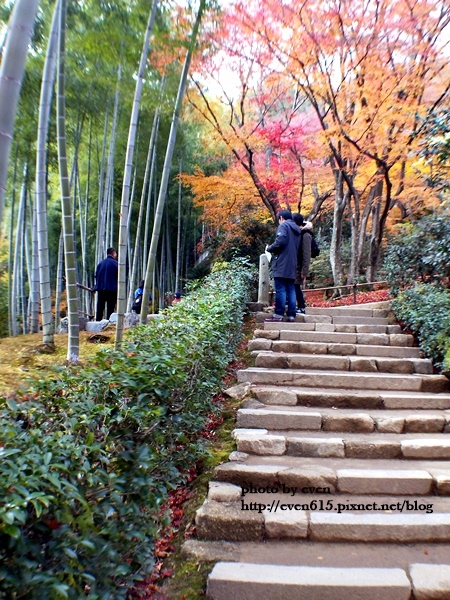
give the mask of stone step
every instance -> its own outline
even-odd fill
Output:
[[[238,381],[253,384],[266,385],[314,387],[345,388],[350,390],[363,389],[398,391],[425,392],[438,393],[448,391],[450,387],[450,382],[445,376],[439,375],[418,374],[402,375],[387,373],[368,373],[360,372],[295,369],[284,368],[284,369],[251,367],[246,369],[239,370],[237,374]]]
[[[424,460],[410,461],[391,459],[388,468],[384,459],[370,459],[323,457],[303,457],[299,463],[299,457],[289,456],[251,456],[247,459],[245,454],[242,461],[230,461],[215,468],[215,480],[240,486],[281,485],[300,488],[307,487],[314,489],[319,488],[333,494],[392,495],[423,495],[434,494],[445,496],[450,495],[450,465],[448,461],[436,460]]]
[[[255,354],[255,367],[281,369],[309,369],[346,371],[357,372],[385,373],[410,374],[414,373],[421,374],[433,374],[433,367],[430,360],[418,358],[396,358],[381,356],[355,356],[349,355],[341,356],[326,354],[304,354],[285,352],[261,351]]]
[[[319,583],[323,581],[322,569],[332,567],[338,571],[357,568],[362,571],[376,569],[380,576],[384,569],[400,569],[408,575],[416,600],[432,600],[448,598],[450,590],[450,544],[437,542],[426,545],[426,551],[423,544],[367,543],[339,542],[331,543],[306,540],[266,540],[263,544],[256,542],[247,542],[199,541],[192,539],[185,541],[182,554],[198,562],[225,562],[229,564],[232,571],[235,564],[242,562],[258,566],[274,576],[277,567],[312,567]],[[330,596],[321,593],[320,598],[336,599],[343,598],[347,600],[356,597],[345,592],[341,597],[337,588],[330,591]],[[250,589],[235,596],[227,596],[225,591],[223,598],[253,598],[247,594],[254,590],[253,583],[249,577]],[[296,591],[295,600],[311,597],[311,589],[302,594]],[[383,592],[377,592],[374,596],[364,595],[365,599],[373,597],[382,600],[387,597]],[[284,588],[278,597],[284,599],[288,597]],[[279,580],[282,584],[286,579],[284,574]]]
[[[311,342],[280,340],[273,340],[259,337],[249,341],[248,348],[252,353],[252,356],[256,356],[261,351],[271,351],[277,353],[287,353],[331,355],[336,356],[357,356],[372,357],[411,358],[420,359],[421,355],[419,347],[402,346],[378,345],[357,344],[317,342]]]
[[[304,387],[288,386],[260,385],[250,385],[250,393],[261,403],[265,405],[314,407],[335,409],[341,408],[398,410],[398,409],[411,410],[450,409],[450,394],[442,393],[428,393],[412,391],[407,391],[374,390],[367,387],[363,389],[344,389],[321,387],[317,386],[309,389]]]
[[[274,323],[265,323],[263,328],[256,329],[254,333],[255,338],[277,339],[277,332],[282,331],[309,331],[347,333],[357,333],[364,334],[368,333],[377,334],[386,334],[391,335],[404,333],[399,325],[388,325],[340,324],[297,321],[293,323],[288,322]]]
[[[236,423],[238,428],[261,428],[275,430],[298,430],[364,433],[450,433],[450,411],[424,411],[413,413],[409,410],[391,410],[388,414],[382,410],[371,410],[362,412],[355,409],[337,409],[297,407],[275,407],[267,408],[257,402],[257,407],[238,409]]]
[[[297,314],[294,322],[290,322],[282,320],[279,322],[269,321],[265,320],[272,316],[272,313],[262,312],[256,314],[255,321],[259,324],[264,324],[264,329],[288,328],[292,327],[294,328],[299,324],[305,323],[310,324],[322,324],[349,325],[353,326],[358,325],[363,325],[372,326],[379,325],[387,327],[392,324],[389,319],[381,317],[355,316],[335,316],[311,314]]]
[[[355,306],[324,307],[306,307],[306,315],[323,315],[336,316],[359,317],[357,316],[368,317],[384,318],[388,317],[391,311],[389,306],[375,308],[364,305],[359,305]]]
[[[324,330],[325,326],[320,331],[316,328],[312,331],[304,330],[295,328],[295,324],[287,324],[285,328],[280,328],[280,324],[269,324],[276,326],[264,330],[267,336],[270,334],[271,339],[278,339],[282,341],[290,341],[335,344],[344,344],[349,345],[356,344],[378,346],[389,346],[412,347],[414,341],[413,336],[406,334],[344,332],[332,330],[333,325],[329,327],[329,331]],[[291,325],[291,328],[286,327]]]
[[[303,598],[310,600],[388,600],[408,600],[411,596],[411,585],[404,571],[399,569],[366,569],[350,568],[344,569],[320,567],[285,566],[238,563],[216,563],[208,579],[207,596],[210,600],[259,600],[263,597],[272,600],[299,600]]]
[[[380,499],[374,497],[344,499],[327,497],[317,498],[307,498],[286,493],[281,499],[279,494],[244,495],[238,501],[224,502],[209,499],[197,510],[195,520],[198,539],[236,541],[253,541],[271,539],[309,539],[322,542],[397,542],[406,543],[429,542],[450,542],[450,515],[448,503],[444,512],[436,512],[434,503],[429,500],[393,497]]]
[[[384,433],[375,433],[369,436],[361,433],[347,433],[338,435],[335,431],[304,432],[303,434],[293,431],[283,432],[264,429],[235,429],[232,434],[237,443],[237,452],[258,455],[312,457],[356,458],[373,459],[393,459],[391,458],[441,460],[450,459],[450,435],[441,433],[429,434],[412,433],[406,434]]]
[[[190,538],[183,545],[183,555],[202,562],[225,561],[236,562],[245,561],[258,564],[265,564],[269,569],[271,564],[298,566],[381,568],[400,568],[410,573],[410,567],[418,563],[430,563],[421,565],[432,569],[439,566],[448,568],[450,561],[450,544],[437,542],[425,545],[420,543],[414,544],[344,542],[327,543],[305,539],[287,540],[266,540],[263,544],[255,542],[200,541]],[[445,570],[440,573],[441,579],[445,582]],[[429,583],[433,580],[430,572]]]

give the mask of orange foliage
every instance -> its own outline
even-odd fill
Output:
[[[184,185],[190,187],[194,198],[194,205],[202,207],[204,219],[211,229],[231,233],[238,229],[242,219],[251,215],[254,219],[263,221],[267,219],[267,214],[261,205],[259,197],[255,194],[255,190],[250,178],[243,169],[236,165],[229,168],[223,176],[216,175],[207,176],[198,168],[193,175],[182,174],[182,181]]]

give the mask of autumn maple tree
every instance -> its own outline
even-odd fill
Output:
[[[417,168],[418,144],[422,118],[437,110],[447,95],[442,34],[450,19],[450,7],[425,0],[378,0],[374,2],[359,0],[294,0],[286,4],[275,0],[256,0],[237,3],[225,13],[219,31],[214,32],[215,53],[207,57],[207,72],[221,84],[221,106],[219,111],[197,79],[198,98],[191,100],[251,178],[258,193],[272,218],[279,205],[302,201],[306,187],[321,202],[330,194],[330,178],[334,196],[333,236],[331,242],[330,259],[336,284],[343,283],[345,275],[341,257],[342,230],[345,217],[349,221],[351,233],[351,262],[347,276],[351,281],[366,267],[367,281],[376,279],[384,233],[391,215],[400,218],[420,209],[430,201],[418,188]],[[224,62],[235,75],[233,89],[221,77]],[[326,178],[323,174],[324,164],[329,172]]]

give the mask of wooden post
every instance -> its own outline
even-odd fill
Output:
[[[263,303],[269,306],[269,279],[270,281],[269,272],[269,263],[266,254],[260,255],[259,270],[259,277],[258,298],[258,302]]]

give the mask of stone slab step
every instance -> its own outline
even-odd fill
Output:
[[[389,357],[397,359],[406,358],[420,359],[421,355],[420,349],[416,347],[404,346],[374,345],[358,344],[315,342],[289,341],[281,340],[273,340],[259,337],[249,341],[248,348],[252,353],[252,356],[257,356],[257,353],[263,351],[271,351],[275,353],[295,353],[302,354],[342,356],[385,357]]]
[[[372,514],[374,510],[400,514],[419,513],[423,514],[444,513],[450,514],[450,496],[435,496],[415,498],[403,495],[367,495],[355,494],[350,497],[345,495],[333,494],[329,489],[311,486],[289,486],[283,483],[267,485],[245,484],[239,485],[217,481],[210,481],[207,499],[219,503],[238,503],[240,510],[249,509],[242,506],[242,502],[260,505],[277,506],[280,513],[284,511],[298,512],[299,510],[323,512],[367,514]],[[303,506],[297,510],[288,503]],[[280,508],[280,504],[285,504],[284,509]]]
[[[251,541],[270,539],[307,539],[325,542],[395,542],[406,543],[429,542],[450,542],[450,511],[436,512],[433,502],[428,499],[394,498],[388,499],[366,498],[359,502],[354,498],[336,498],[324,496],[320,498],[293,496],[287,493],[281,499],[273,494],[263,494],[241,497],[239,501],[223,502],[207,499],[197,511],[195,518],[197,538],[210,540]]]
[[[433,374],[433,367],[430,360],[417,358],[396,358],[380,356],[341,356],[326,354],[304,354],[284,352],[261,351],[256,354],[255,361],[255,366],[265,368],[302,369],[335,370],[340,371],[407,374]]]
[[[421,374],[402,375],[387,373],[367,373],[361,372],[303,370],[297,369],[271,369],[255,367],[252,367],[238,371],[237,376],[239,382],[247,382],[253,384],[273,384],[283,386],[323,387],[334,388],[345,388],[350,390],[363,389],[398,391],[430,392],[435,393],[444,392],[450,390],[450,382],[445,376]]]
[[[312,540],[329,541],[355,541],[408,543],[415,542],[434,542],[439,541],[450,542],[450,514],[446,513],[420,514],[378,513],[353,513],[311,512],[309,518],[310,536]],[[414,504],[406,501],[405,506]]]
[[[256,323],[262,326],[265,331],[286,331],[325,330],[329,331],[333,329],[337,331],[348,332],[370,332],[371,330],[366,328],[377,327],[378,332],[382,327],[386,333],[398,333],[398,324],[393,324],[386,318],[330,316],[310,315],[296,315],[294,322],[285,320],[275,321],[269,321],[268,318],[272,316],[267,313],[258,313],[256,319]]]
[[[237,451],[250,454],[280,456],[285,455],[304,457],[318,457],[353,458],[376,459],[380,458],[389,459],[395,458],[441,460],[450,459],[450,435],[441,433],[431,434],[409,433],[411,434],[377,433],[370,436],[359,433],[347,433],[341,434],[325,431],[300,433],[292,431],[269,431],[265,429],[234,429],[233,436],[237,443]]]
[[[355,306],[324,307],[306,307],[306,315],[321,315],[340,316],[344,316],[383,317],[385,318],[389,316],[390,310],[389,306],[375,308],[364,305],[359,305]]]
[[[287,386],[263,385],[256,384],[249,387],[251,394],[261,403],[265,405],[314,407],[335,409],[346,408],[364,409],[411,410],[450,409],[450,393],[430,393],[411,391],[374,390],[367,387],[363,389],[344,389],[315,386],[310,388],[302,388],[292,385]]]
[[[450,433],[450,411],[425,411],[413,413],[405,410],[389,411],[389,414],[381,410],[360,411],[353,409],[330,409],[324,408],[318,409],[303,407],[281,407],[275,406],[268,409],[261,404],[261,408],[243,408],[238,410],[236,423],[238,428],[262,428],[274,430],[297,430],[366,433],[378,432],[383,433]]]
[[[369,459],[357,459],[326,457],[321,459],[305,457],[299,462],[298,457],[286,456],[253,456],[253,461],[238,462],[232,461],[218,466],[215,470],[215,480],[240,486],[251,485],[260,486],[273,485],[282,485],[299,488],[306,487],[326,489],[330,493],[343,494],[384,495],[424,495],[433,494],[450,496],[450,466],[448,461],[404,461],[392,459],[387,468],[385,460]]]
[[[308,567],[271,566],[242,563],[217,563],[208,579],[207,596],[210,600],[258,600],[263,596],[272,600],[299,600],[303,598],[310,600],[378,600],[409,600],[411,592],[411,586],[405,572],[399,569],[340,569]]]
[[[236,562],[244,561],[268,565],[272,564],[298,566],[354,567],[387,568],[395,567],[410,571],[410,566],[418,563],[425,567],[444,567],[440,574],[445,582],[445,570],[449,568],[450,543],[406,544],[384,543],[337,542],[333,543],[314,541],[308,539],[294,540],[266,540],[264,544],[253,542],[204,541],[189,538],[182,546],[183,555],[200,562],[215,562],[219,561]]]
[[[268,328],[284,326],[291,327],[301,323],[333,323],[336,325],[382,325],[386,327],[392,323],[388,319],[383,317],[353,316],[341,316],[310,314],[307,312],[303,315],[296,315],[294,322],[281,319],[279,322],[266,321],[266,319],[272,316],[273,312],[257,312],[255,315],[255,322],[262,325],[264,324],[264,328]]]
[[[399,569],[365,569],[349,568],[345,569],[318,567],[301,567],[236,563],[217,563],[208,578],[207,597],[211,600],[259,600],[263,597],[277,600],[352,600],[409,600],[411,593],[411,586],[405,572]]]
[[[183,555],[199,562],[226,562],[230,563],[243,562],[257,564],[269,571],[275,566],[289,566],[314,567],[320,569],[326,567],[372,569],[400,568],[409,576],[416,599],[421,600],[448,599],[450,592],[450,545],[445,543],[418,544],[368,543],[336,542],[332,543],[306,540],[282,541],[266,540],[264,544],[252,542],[199,541],[191,538],[185,542],[182,549]],[[383,600],[384,596],[380,594],[379,599]]]
[[[320,330],[309,331],[295,328],[295,324],[292,324],[291,328],[281,328],[276,324],[269,324],[273,327],[265,332],[275,334],[270,337],[284,341],[292,341],[322,343],[357,344],[379,346],[389,346],[412,347],[414,342],[413,336],[406,334],[366,333],[358,333],[334,331],[330,330],[326,332],[325,327]],[[277,326],[274,329],[273,325]]]
[[[278,339],[280,331],[309,331],[347,333],[354,333],[365,334],[369,333],[378,334],[386,334],[391,335],[404,333],[399,325],[387,325],[341,324],[308,322],[300,321],[296,321],[293,323],[286,322],[278,323],[265,323],[263,328],[256,329],[254,333],[255,338],[260,337],[272,339]]]

